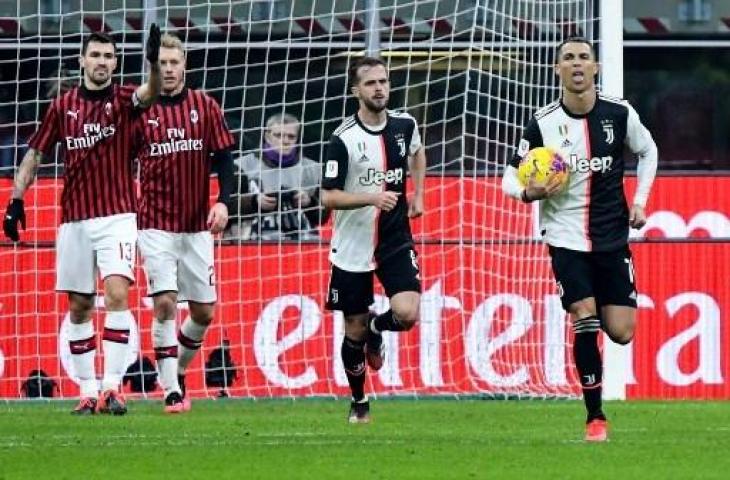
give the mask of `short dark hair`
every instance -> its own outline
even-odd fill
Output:
[[[580,43],[585,44],[589,46],[594,59],[597,59],[596,51],[594,46],[591,41],[584,37],[580,36],[572,36],[563,40],[558,46],[555,52],[556,61],[560,61],[560,53],[562,49],[566,44],[571,43]]]
[[[358,75],[358,70],[362,67],[368,67],[383,66],[387,71],[387,66],[381,59],[373,57],[369,57],[365,57],[359,58],[350,64],[348,75],[348,82],[351,87],[356,85],[359,80]]]
[[[86,37],[82,45],[82,55],[85,55],[87,51],[88,45],[91,42],[103,43],[112,45],[115,53],[117,52],[116,44],[115,40],[109,35],[103,32],[93,32]]]

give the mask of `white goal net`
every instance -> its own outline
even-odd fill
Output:
[[[154,21],[180,36],[188,49],[188,85],[207,91],[218,100],[237,141],[234,156],[242,166],[244,158],[260,158],[267,118],[287,112],[300,121],[299,154],[321,163],[332,131],[357,107],[347,94],[347,62],[373,48],[389,64],[392,87],[390,108],[406,110],[416,118],[427,151],[426,216],[412,223],[420,257],[423,291],[421,323],[408,334],[386,335],[386,364],[380,372],[369,374],[367,389],[376,394],[418,395],[571,396],[578,393],[570,352],[570,337],[543,247],[536,238],[534,211],[503,196],[500,187],[502,170],[530,113],[559,95],[552,67],[554,47],[567,36],[580,35],[599,40],[597,0],[523,0],[257,1],[207,2],[120,0],[56,0],[25,2],[0,0],[4,17],[0,18],[0,197],[6,202],[19,160],[51,99],[60,91],[79,82],[78,56],[83,35],[95,30],[107,31],[118,41],[120,59],[115,82],[140,83],[144,26]],[[341,318],[323,309],[329,267],[326,256],[331,226],[313,224],[307,234],[291,228],[278,239],[253,235],[251,217],[244,217],[217,246],[219,301],[214,322],[188,376],[188,386],[195,395],[270,396],[340,396],[349,392],[338,354],[344,328]],[[64,339],[66,299],[54,291],[54,238],[60,215],[57,203],[64,173],[60,154],[41,167],[38,180],[25,197],[28,219],[21,243],[0,242],[0,397],[22,397],[24,383],[35,370],[42,370],[57,383],[56,396],[78,396]],[[152,359],[150,299],[144,296],[144,276],[141,270],[130,300],[139,327],[133,336],[130,362],[145,357]],[[387,310],[387,298],[377,289],[375,311]],[[179,310],[179,321],[188,316],[184,303]],[[286,192],[271,192],[282,201]],[[98,327],[104,313],[95,314]]]

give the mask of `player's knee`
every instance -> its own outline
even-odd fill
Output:
[[[106,292],[104,297],[105,305],[106,309],[112,311],[119,311],[128,309],[127,297],[126,292],[122,293],[117,291],[113,291],[111,292]]]
[[[589,298],[580,300],[570,305],[569,310],[577,319],[584,318],[597,315],[597,309],[593,298]]]
[[[128,283],[122,282],[105,282],[105,292],[104,299],[106,310],[118,311],[125,310],[128,308]]]
[[[345,335],[352,340],[361,340],[365,339],[368,330],[367,323],[367,315],[360,314],[354,315],[350,315],[344,314],[345,324]]]
[[[627,345],[633,340],[634,336],[634,332],[633,328],[627,328],[617,331],[613,331],[609,329],[606,332],[610,339],[615,343],[622,345]]]
[[[154,298],[154,305],[155,317],[163,320],[174,319],[176,315],[177,305],[176,299],[172,296],[164,294],[160,294]]]
[[[90,320],[90,314],[93,307],[93,296],[88,297],[77,295],[70,298],[69,303],[69,307],[70,319],[72,323],[77,324],[85,323]]]
[[[416,325],[419,320],[420,314],[418,306],[409,306],[409,307],[396,310],[392,311],[394,315],[398,321],[403,327],[406,332],[411,329]]]
[[[212,323],[214,316],[214,309],[212,305],[199,305],[195,307],[191,307],[191,317],[192,321],[201,326],[207,327]]]

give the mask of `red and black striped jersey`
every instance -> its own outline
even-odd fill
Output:
[[[201,91],[185,88],[180,94],[173,96],[161,96],[158,101],[141,115],[135,125],[135,139],[137,143],[141,172],[141,194],[138,215],[138,225],[140,229],[155,229],[173,232],[196,232],[205,230],[209,204],[209,189],[211,166],[211,153],[232,147],[234,140],[225,123],[222,111],[214,99]]]
[[[63,223],[136,211],[136,203],[132,164],[133,156],[131,136],[136,109],[134,98],[137,86],[112,84],[101,90],[88,90],[83,85],[72,89],[55,99],[48,108],[39,128],[29,141],[29,146],[47,156],[52,154],[54,145],[60,141],[64,150],[64,184],[61,201],[62,219]]]

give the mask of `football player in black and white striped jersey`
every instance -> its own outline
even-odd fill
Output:
[[[410,115],[387,110],[390,86],[387,68],[380,59],[366,57],[355,62],[349,72],[352,93],[359,101],[359,111],[344,121],[331,138],[322,177],[321,200],[324,207],[334,210],[334,232],[329,256],[332,266],[327,305],[328,309],[342,311],[345,318],[345,333],[341,355],[352,393],[352,401],[348,419],[352,424],[369,422],[369,401],[364,392],[365,362],[376,371],[382,366],[382,331],[407,331],[419,320],[421,281],[409,220],[422,214],[425,170],[425,154],[415,119]],[[368,312],[373,300],[373,272],[377,275],[390,301],[390,310],[377,316]],[[406,180],[409,170],[415,189],[409,202],[406,197]]]
[[[649,132],[642,124],[636,112],[628,102],[598,93],[594,80],[599,68],[592,44],[586,38],[568,38],[558,48],[555,70],[561,81],[562,97],[537,111],[526,127],[516,153],[504,171],[503,188],[506,194],[525,202],[540,201],[541,232],[550,252],[553,270],[564,307],[572,315],[575,335],[573,351],[588,414],[585,440],[602,441],[607,438],[607,426],[601,403],[602,365],[596,336],[602,327],[613,341],[623,345],[631,341],[634,334],[637,297],[631,253],[628,246],[628,227],[641,228],[646,222],[645,208],[657,168],[657,148]],[[517,168],[522,158],[532,149],[544,146],[557,150],[569,164],[570,178],[565,192],[555,180],[541,186],[532,179],[524,189],[517,180]],[[625,146],[638,158],[637,189],[629,208],[623,188],[624,166],[623,153]]]

